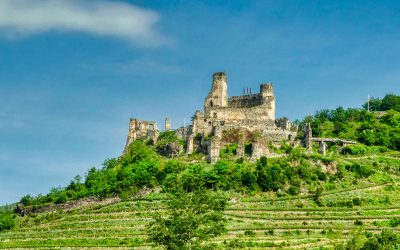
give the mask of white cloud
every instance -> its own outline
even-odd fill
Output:
[[[165,39],[153,28],[160,18],[156,12],[137,7],[131,4],[121,2],[104,0],[0,0],[0,32],[9,38],[12,38],[50,31],[56,31],[60,32],[71,31],[85,32],[101,36],[111,36],[120,38],[144,45],[153,45],[163,43]]]
[[[105,72],[109,72],[117,74],[135,74],[139,72],[142,73],[168,73],[172,74],[177,73],[181,73],[185,70],[177,65],[173,65],[169,64],[161,63],[144,59],[140,59],[128,62],[106,63],[100,63],[96,64],[90,63],[83,63],[79,66],[85,70],[89,70],[93,72],[101,73]]]

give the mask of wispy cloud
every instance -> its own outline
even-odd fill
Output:
[[[85,63],[81,63],[80,67],[86,70],[90,70],[94,72],[108,72],[118,74],[146,73],[158,73],[162,74],[165,73],[172,74],[176,74],[184,72],[183,68],[177,65],[168,64],[150,60],[142,59],[139,59],[127,62],[103,63],[93,64]]]
[[[51,31],[56,31],[60,32],[71,31],[85,32],[100,36],[111,36],[120,38],[144,45],[156,45],[165,42],[165,38],[157,32],[154,26],[159,20],[159,16],[156,12],[138,7],[131,4],[116,1],[100,0],[93,1],[81,0],[0,0],[0,32],[8,38],[17,38],[24,36]]]

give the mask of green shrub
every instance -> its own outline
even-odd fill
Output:
[[[329,207],[344,207],[353,208],[354,206],[354,204],[352,200],[343,200],[341,201],[335,201],[327,202],[326,206],[327,205]]]
[[[379,234],[374,234],[367,232],[357,232],[353,234],[350,240],[343,244],[339,245],[334,248],[337,250],[351,250],[355,249],[368,250],[380,250],[399,249],[400,239],[394,232],[384,230]]]
[[[274,235],[274,230],[273,229],[269,229],[269,230],[265,232],[265,235],[270,235],[270,236]]]
[[[34,198],[30,195],[29,194],[24,196],[20,199],[20,203],[21,203],[25,206],[32,205],[34,201],[33,202]]]
[[[398,227],[396,226],[400,225],[400,218],[394,218],[389,221],[389,225],[392,227]]]
[[[235,239],[227,243],[228,250],[229,249],[242,248],[246,247],[246,243],[242,241],[237,240],[239,239]]]
[[[250,230],[246,230],[244,233],[245,236],[251,237],[255,237],[256,235],[256,233],[255,232]]]
[[[345,154],[358,155],[364,155],[368,153],[369,151],[368,147],[364,145],[360,144],[356,144],[352,145],[348,145],[342,148],[342,149],[341,153],[347,155]]]
[[[360,198],[353,198],[352,203],[356,206],[360,206],[362,203],[362,199]]]
[[[9,213],[11,212],[7,212],[5,213],[1,212],[0,215],[0,231],[5,230],[11,229],[16,225],[15,218],[15,214]]]
[[[357,219],[358,220],[354,221],[354,225],[361,226],[363,225],[363,222],[361,220]]]
[[[295,195],[299,194],[300,191],[299,187],[295,186],[290,186],[289,190],[288,188],[288,193],[291,195]]]
[[[221,158],[230,157],[237,155],[237,151],[238,145],[236,144],[230,144],[226,146],[220,150],[220,154]]]
[[[351,171],[352,172],[356,173],[357,177],[364,178],[368,177],[374,173],[372,166],[368,165],[362,165],[358,163],[354,163],[354,164],[346,166],[347,170]]]
[[[281,150],[285,153],[289,154],[290,153],[293,151],[293,146],[291,146],[291,145],[287,143],[283,143],[281,146]]]

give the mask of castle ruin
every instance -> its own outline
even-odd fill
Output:
[[[284,141],[295,141],[297,134],[297,126],[293,125],[287,118],[275,119],[275,99],[273,86],[271,83],[261,84],[259,93],[255,94],[246,93],[241,96],[236,96],[228,97],[227,91],[228,87],[226,74],[222,72],[213,73],[211,89],[204,101],[204,111],[197,110],[193,116],[191,125],[175,130],[177,136],[185,141],[186,154],[191,154],[197,152],[206,153],[208,162],[215,163],[219,158],[221,149],[231,144],[237,144],[236,157],[247,157],[253,161],[263,156],[268,156],[269,152],[268,145],[271,144],[275,145],[280,144]],[[137,139],[150,139],[155,143],[160,132],[155,122],[142,121],[135,119],[131,119],[129,128],[129,132],[124,152],[126,151],[130,143]],[[170,121],[167,117],[165,124],[165,131],[170,130]]]

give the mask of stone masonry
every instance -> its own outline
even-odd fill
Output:
[[[273,85],[270,83],[260,84],[260,93],[228,97],[227,75],[223,72],[213,73],[211,89],[204,101],[204,111],[196,111],[192,118],[192,125],[180,128],[175,131],[179,137],[186,141],[186,153],[191,154],[195,152],[201,152],[207,154],[207,158],[209,162],[214,163],[220,158],[220,149],[230,144],[237,144],[237,148],[236,157],[245,157],[247,152],[249,159],[254,161],[262,156],[268,156],[268,144],[279,144],[283,141],[292,141],[296,139],[297,133],[297,126],[293,125],[287,118],[275,119],[275,99]],[[159,132],[155,123],[131,119],[129,132],[125,152],[128,145],[135,139],[152,139],[156,141]],[[165,124],[165,129],[170,130],[170,122],[168,118]]]
[[[128,148],[131,143],[136,140],[140,139],[144,140],[148,140],[149,139],[154,141],[152,142],[156,142],[160,132],[157,127],[157,125],[155,122],[138,120],[138,119],[131,118],[129,124],[129,130],[125,147],[124,148],[124,154],[127,153]]]

